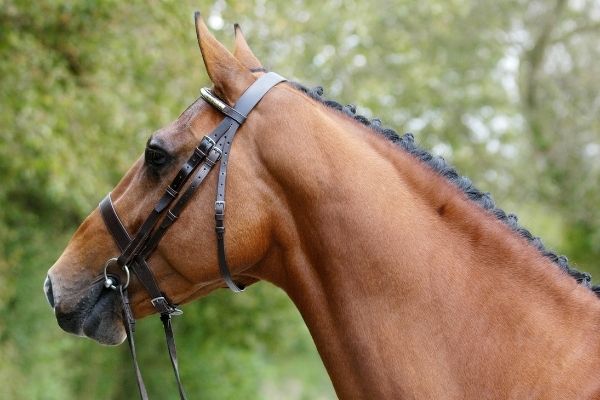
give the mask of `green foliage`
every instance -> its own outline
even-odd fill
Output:
[[[58,327],[40,292],[45,272],[66,245],[69,235],[141,152],[148,134],[176,117],[196,97],[198,88],[207,81],[197,48],[191,12],[198,6],[221,41],[232,44],[232,22],[239,21],[256,54],[268,67],[305,83],[322,85],[330,97],[360,105],[360,112],[378,117],[399,131],[412,130],[423,145],[452,160],[464,174],[492,193],[507,210],[517,211],[523,223],[586,270],[600,274],[600,219],[598,215],[600,166],[599,83],[598,2],[534,1],[350,1],[304,2],[297,0],[200,3],[167,1],[36,1],[0,0],[0,312],[4,317],[0,324],[0,399],[136,398],[135,387],[126,349],[105,347],[65,335]],[[314,399],[335,397],[300,315],[281,292],[262,283],[241,297],[222,292],[185,307],[186,317],[176,322],[184,382],[189,392],[207,399],[252,398]],[[156,318],[139,322],[140,359],[154,398],[174,398],[175,390]]]

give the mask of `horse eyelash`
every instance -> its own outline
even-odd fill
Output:
[[[144,161],[145,165],[152,169],[154,172],[158,172],[172,161],[173,157],[169,153],[163,149],[155,145],[147,144],[144,154]],[[162,159],[158,165],[152,162],[157,160]]]

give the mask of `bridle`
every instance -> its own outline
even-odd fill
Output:
[[[127,231],[116,212],[110,193],[100,202],[99,207],[104,222],[121,252],[119,256],[108,260],[105,265],[103,278],[106,288],[118,290],[123,303],[123,317],[129,346],[141,399],[146,400],[148,396],[137,360],[134,338],[135,322],[131,309],[127,289],[131,270],[150,296],[152,304],[159,314],[164,328],[168,351],[180,394],[180,399],[186,399],[179,373],[174,337],[171,322],[171,316],[183,314],[181,310],[161,291],[157,281],[148,264],[148,259],[166,232],[177,219],[193,195],[215,165],[220,161],[215,202],[215,229],[217,240],[218,263],[220,274],[227,285],[233,292],[241,292],[245,288],[233,280],[226,260],[224,238],[225,194],[228,160],[234,136],[252,110],[270,89],[286,79],[275,73],[270,72],[263,75],[247,88],[232,108],[217,97],[207,88],[201,89],[201,97],[224,115],[223,121],[208,135],[204,136],[133,237]],[[109,268],[114,264],[118,265],[126,275],[125,283],[121,283],[117,275],[110,273]],[[197,172],[186,190],[181,191],[194,172]]]

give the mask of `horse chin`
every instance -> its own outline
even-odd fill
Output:
[[[102,344],[109,345],[120,345],[126,338],[126,333],[122,319],[121,306],[117,293],[113,290],[102,294],[94,305],[84,317],[82,327],[84,335]]]

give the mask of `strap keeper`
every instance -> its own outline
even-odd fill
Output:
[[[208,136],[204,136],[198,146],[197,146],[195,152],[196,150],[201,154],[198,154],[202,157],[205,157],[216,144],[214,140]]]
[[[201,159],[205,157],[206,155],[206,154],[202,152],[202,150],[198,147],[197,146],[194,150],[194,153],[198,159]]]
[[[178,216],[173,213],[172,210],[168,210],[166,216],[167,218],[173,222],[175,222],[178,218]]]
[[[247,116],[239,112],[239,111],[232,107],[228,106],[227,106],[222,110],[221,110],[224,114],[228,116],[238,123],[239,125],[243,124],[247,117]]]
[[[173,199],[177,197],[178,193],[178,192],[169,185],[168,187],[167,185],[166,193],[168,193]]]

